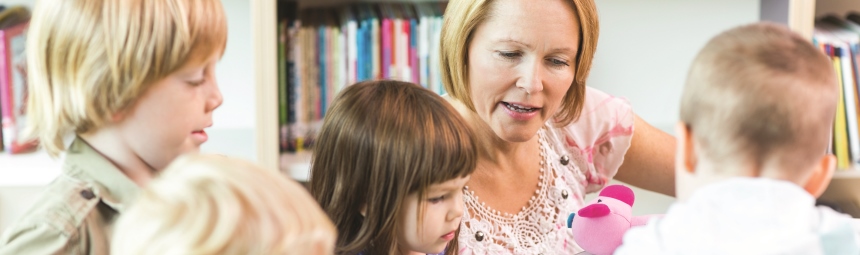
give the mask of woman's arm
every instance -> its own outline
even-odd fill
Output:
[[[615,176],[617,180],[648,190],[671,196],[675,196],[675,179],[674,163],[676,142],[674,137],[652,126],[643,120],[638,116],[634,116],[634,130],[630,147],[626,153],[624,161]]]

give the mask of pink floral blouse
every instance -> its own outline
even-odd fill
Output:
[[[573,241],[571,232],[565,225],[568,214],[582,207],[585,194],[598,191],[615,175],[623,160],[632,138],[634,117],[629,104],[625,99],[614,97],[591,87],[586,89],[586,100],[579,119],[567,126],[557,127],[548,122],[538,133],[541,146],[541,175],[537,191],[524,209],[516,214],[500,213],[481,203],[480,199],[467,189],[465,197],[466,209],[460,231],[459,240],[461,254],[575,254],[582,251]]]

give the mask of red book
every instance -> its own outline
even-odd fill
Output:
[[[2,121],[4,148],[12,154],[22,153],[35,150],[37,143],[34,141],[21,141],[20,137],[26,123],[26,107],[28,91],[27,86],[27,71],[25,54],[26,38],[26,33],[29,23],[23,23],[0,31],[0,76],[0,102],[2,110]]]

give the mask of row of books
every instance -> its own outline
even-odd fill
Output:
[[[26,121],[27,79],[25,51],[26,33],[29,24],[30,12],[24,7],[11,7],[0,10],[0,120],[2,120],[2,129],[0,129],[0,150],[14,154],[34,151],[36,147],[35,142],[29,142],[21,141],[20,135],[24,128]]]
[[[424,2],[420,3],[387,3],[351,5],[325,9],[302,10],[298,16],[296,5],[289,6],[284,20],[279,23],[278,44],[280,145],[282,152],[297,152],[309,149],[313,143],[313,139],[331,102],[343,88],[357,82],[376,79],[389,79],[413,82],[440,94],[444,93],[439,72],[439,43],[445,2]]]
[[[860,75],[860,39],[860,14],[852,13],[843,18],[832,16],[825,17],[816,22],[813,34],[813,42],[823,50],[831,59],[840,82],[840,98],[837,108],[837,115],[834,122],[833,139],[831,148],[837,159],[837,168],[841,170],[850,169],[860,161],[860,124],[857,119],[860,114]]]

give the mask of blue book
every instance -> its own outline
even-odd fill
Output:
[[[356,36],[357,44],[357,56],[356,63],[357,81],[362,81],[366,79],[366,65],[367,61],[366,50],[365,50],[367,42],[365,38],[365,34],[370,30],[369,21],[366,17],[366,14],[363,9],[359,6],[355,6],[358,22],[359,24]]]
[[[319,116],[320,120],[325,114],[326,104],[327,82],[327,69],[328,67],[326,62],[328,51],[327,53],[327,49],[328,39],[326,35],[326,26],[323,22],[317,29],[319,41],[318,42],[319,52],[318,63],[320,70],[318,74],[319,78],[319,85],[318,83],[320,93],[319,104]]]

